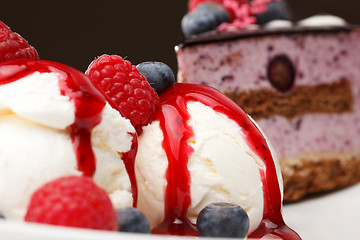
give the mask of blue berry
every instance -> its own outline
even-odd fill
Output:
[[[268,3],[267,6],[267,11],[256,15],[257,21],[258,24],[263,25],[273,20],[291,20],[291,11],[289,6],[286,0],[282,0],[278,1],[273,1]]]
[[[0,219],[5,219],[5,217],[0,211]]]
[[[123,232],[144,233],[150,233],[150,228],[149,223],[146,217],[138,210],[135,208],[129,207],[117,211],[117,212],[119,231]]]
[[[145,77],[150,84],[150,85],[156,92],[158,94],[162,93],[164,91],[170,86],[175,83],[175,76],[173,72],[169,66],[161,62],[156,62],[148,61],[150,62],[145,62],[141,63],[136,66],[140,73],[145,76]]]
[[[216,23],[216,19],[214,15],[208,14],[201,12],[194,11],[186,14],[182,19],[181,25],[182,29],[183,32],[185,36],[190,36],[195,35],[213,30],[217,27]]]
[[[196,9],[197,12],[205,12],[205,13],[214,15],[216,20],[216,24],[217,26],[225,22],[230,22],[230,16],[227,10],[220,4],[212,2],[205,2],[203,3],[198,5],[198,6]]]
[[[229,22],[230,18],[229,14],[225,8],[221,5],[216,3],[202,3],[193,11],[186,14],[183,18],[181,24],[182,30],[185,36],[190,36],[195,35],[213,30],[223,22]]]
[[[249,219],[247,213],[240,206],[232,204],[226,203],[216,203],[206,206],[199,214],[197,220],[197,229],[199,236],[216,237],[226,237],[241,238],[245,238],[248,232],[249,228]]]
[[[283,92],[285,92],[289,90],[293,87],[296,73],[296,69],[293,63],[290,58],[286,55],[284,54],[280,54],[271,59],[268,64],[267,71],[267,77],[273,87],[275,87],[278,91]]]

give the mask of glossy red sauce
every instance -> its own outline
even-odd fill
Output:
[[[71,127],[71,136],[74,150],[78,164],[78,169],[86,176],[92,177],[96,169],[96,159],[91,144],[91,133],[94,127],[102,121],[101,117],[102,111],[106,103],[106,101],[102,94],[93,86],[85,74],[64,64],[48,61],[40,60],[36,61],[28,60],[19,60],[12,62],[8,62],[0,64],[0,85],[10,83],[35,72],[39,72],[43,73],[50,72],[54,72],[58,73],[60,77],[59,82],[59,87],[62,95],[69,97],[74,102],[75,108],[75,120]],[[136,136],[134,133],[133,144],[131,150],[124,154],[124,162],[131,181],[134,199],[134,203],[136,203],[137,194],[134,167],[134,161],[137,149],[137,143]]]
[[[161,104],[156,118],[160,121],[160,126],[164,134],[163,147],[166,153],[168,160],[168,167],[166,173],[167,183],[165,193],[165,221],[153,230],[153,233],[184,235],[196,235],[196,232],[186,215],[191,202],[190,189],[191,179],[187,164],[193,150],[188,144],[188,140],[194,136],[193,130],[187,123],[190,117],[185,104],[190,101],[198,101],[218,112],[222,113],[238,123],[247,142],[251,149],[263,160],[264,168],[258,168],[262,177],[264,197],[264,205],[263,218],[258,229],[253,232],[249,237],[253,238],[272,237],[276,236],[282,239],[302,239],[292,230],[286,226],[281,215],[282,199],[275,167],[272,156],[265,139],[259,130],[242,109],[227,97],[215,89],[206,86],[190,84],[184,84],[176,83],[160,96]]]
[[[136,207],[138,195],[137,186],[137,184],[135,172],[135,160],[138,146],[138,142],[136,133],[132,133],[134,134],[130,134],[134,137],[132,139],[132,143],[130,151],[123,153],[123,158],[124,164],[130,180],[132,192],[133,202],[133,207]]]

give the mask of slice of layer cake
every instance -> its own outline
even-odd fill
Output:
[[[341,19],[329,16],[310,18],[304,22],[308,26],[297,26],[272,29],[244,30],[240,32],[222,33],[215,31],[189,38],[176,48],[178,63],[178,81],[183,82],[204,84],[217,88],[231,98],[253,117],[264,131],[278,155],[284,180],[284,200],[289,201],[297,200],[309,193],[337,189],[360,181],[360,29],[343,23]],[[325,25],[317,20],[328,22],[333,24]]]

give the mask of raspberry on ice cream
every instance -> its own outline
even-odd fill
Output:
[[[249,236],[259,238],[272,235],[285,239],[299,239],[299,236],[286,226],[281,216],[282,194],[282,182],[281,175],[277,160],[265,138],[254,122],[233,102],[216,90],[210,87],[200,85],[176,83],[160,95],[160,106],[154,121],[143,129],[143,133],[139,138],[138,152],[135,163],[139,194],[138,199],[138,207],[148,217],[154,233],[165,233],[185,235],[196,235],[193,225],[200,211],[210,203],[221,202],[227,202],[237,204],[243,207],[249,216],[250,222]]]
[[[63,64],[40,60],[19,60],[12,62],[7,62],[0,65],[0,187],[0,210],[7,219],[23,219],[31,195],[39,186],[58,177],[71,175],[92,177],[95,183],[105,190],[108,194],[116,208],[132,206],[136,195],[135,175],[131,172],[133,159],[128,159],[134,156],[133,151],[136,151],[136,133],[129,120],[123,117],[107,103],[104,97],[91,83],[85,74]]]
[[[137,131],[141,131],[141,127],[149,123],[152,119],[158,104],[158,96],[148,83],[145,77],[141,74],[137,68],[128,61],[117,55],[108,55],[104,54],[92,62],[87,69],[86,73],[92,82],[104,95],[112,106],[123,114],[129,119]]]
[[[106,192],[94,183],[91,178],[78,176],[69,176],[56,179],[45,184],[35,191],[31,198],[25,218],[25,221],[32,222],[74,227],[109,230],[114,231],[118,229],[116,212]]]

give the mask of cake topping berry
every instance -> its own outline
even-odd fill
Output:
[[[280,1],[274,1],[267,3],[267,11],[260,13],[256,15],[257,23],[257,24],[262,25],[263,25],[273,20],[289,20],[292,18],[290,9],[286,0],[282,0]]]
[[[226,22],[230,22],[230,16],[227,10],[220,4],[215,3],[211,2],[206,2],[204,3],[199,5],[196,9],[197,12],[201,13],[201,12],[214,15],[216,19],[216,24],[219,25],[222,23]]]
[[[183,32],[185,36],[190,36],[195,35],[213,30],[217,27],[215,18],[213,15],[200,13],[196,12],[191,12],[186,14],[182,19],[181,24],[182,32]]]
[[[150,227],[149,223],[147,219],[138,209],[130,207],[122,209],[121,209],[117,211],[117,212],[119,231],[124,232],[145,233],[150,233]]]
[[[31,198],[25,218],[25,221],[32,222],[83,228],[110,230],[116,231],[118,229],[116,212],[113,207],[109,197],[105,191],[97,186],[90,178],[78,176],[70,176],[56,179],[47,183],[34,192]]]
[[[92,62],[87,69],[86,74],[97,88],[103,93],[111,105],[131,121],[131,122],[139,134],[142,127],[148,124],[152,120],[159,102],[159,97],[149,84],[144,76],[139,72],[137,68],[128,61],[116,55],[105,55],[107,54],[101,56]]]
[[[197,5],[193,11],[187,13],[182,19],[181,26],[183,33],[187,36],[195,35],[213,30],[217,28],[221,24],[225,22],[230,22],[230,16],[227,10],[223,6],[222,4],[214,2],[204,2]]]
[[[213,3],[218,5],[222,5],[228,14],[230,21],[222,21],[222,23],[214,28],[209,30],[218,29],[216,30],[222,31],[235,29],[240,30],[252,24],[264,24],[272,20],[281,19],[290,20],[290,12],[286,0],[215,0],[189,0],[189,13],[196,13],[201,5],[208,3]],[[203,20],[204,18],[202,14],[186,14],[187,18],[192,19],[187,21],[196,23],[199,22],[203,24],[204,20],[200,21],[201,20],[195,18],[201,16]],[[207,27],[210,28],[210,21],[208,16],[206,28]],[[209,31],[204,29],[205,27],[202,27],[202,32]],[[183,31],[185,35],[190,35],[184,31],[184,26]],[[194,34],[198,34],[198,32]]]
[[[215,203],[207,206],[200,212],[198,216],[196,225],[199,236],[216,237],[226,237],[241,238],[245,238],[248,232],[249,228],[249,219],[247,213],[240,206],[232,204],[226,203]]]
[[[0,20],[0,62],[17,59],[34,59],[34,60],[38,59],[38,55],[37,51],[33,47],[29,45],[27,41],[17,33],[12,32],[10,28]]]
[[[175,76],[173,72],[169,66],[164,63],[160,62],[147,61],[149,62],[144,62],[139,64],[136,66],[140,73],[145,76],[150,85],[156,92],[158,94],[162,93],[164,91],[170,86],[175,83]]]
[[[186,14],[183,18],[181,24],[182,29],[183,33],[187,36],[195,35],[213,30],[217,27],[222,23],[226,22],[230,22],[230,17],[228,12],[221,4],[210,2],[206,2],[197,6],[196,10]]]

